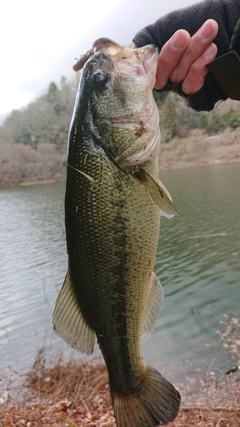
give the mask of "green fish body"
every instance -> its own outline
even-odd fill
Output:
[[[53,318],[54,330],[73,347],[87,354],[91,354],[96,338],[106,363],[115,418],[118,427],[151,427],[167,423],[176,417],[180,401],[179,393],[166,379],[142,360],[140,346],[140,337],[151,333],[156,323],[163,296],[161,284],[153,272],[156,255],[160,225],[160,210],[168,216],[173,216],[176,212],[166,188],[159,183],[158,151],[160,142],[157,110],[152,95],[157,57],[157,51],[151,46],[140,49],[124,48],[107,39],[99,39],[85,60],[77,98],[69,135],[68,160],[65,206],[66,231],[69,266],[65,281],[57,300]]]

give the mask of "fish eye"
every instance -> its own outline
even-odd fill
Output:
[[[104,89],[109,79],[107,74],[101,70],[97,70],[92,76],[92,82],[96,88],[100,89]]]

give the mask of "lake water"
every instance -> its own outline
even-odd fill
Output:
[[[180,215],[172,220],[162,219],[156,267],[156,271],[164,288],[165,297],[157,325],[153,334],[142,342],[142,346],[144,358],[159,368],[164,365],[166,369],[175,369],[178,377],[185,376],[199,368],[206,367],[215,359],[215,368],[229,364],[230,360],[226,349],[219,345],[219,332],[223,326],[224,316],[230,314],[238,316],[240,311],[240,163],[199,168],[165,171],[161,173],[161,178],[169,190]],[[67,269],[63,206],[65,185],[61,183],[45,185],[15,188],[0,191],[0,364],[0,378],[4,378],[6,368],[22,373],[31,367],[38,350],[45,346],[48,361],[55,361],[57,352],[61,351],[68,356],[74,351],[52,332],[52,313],[56,299]],[[73,352],[75,356],[82,357],[80,353]]]

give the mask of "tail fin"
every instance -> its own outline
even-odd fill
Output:
[[[150,367],[147,367],[148,376],[142,387],[127,396],[119,395],[112,392],[112,402],[117,425],[119,427],[154,427],[165,424],[174,420],[177,415],[181,399],[180,395],[173,385],[154,369]]]

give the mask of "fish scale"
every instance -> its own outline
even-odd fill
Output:
[[[150,334],[156,322],[163,296],[161,284],[153,272],[156,255],[160,225],[160,211],[170,217],[177,213],[169,194],[158,178],[159,170],[158,150],[160,141],[157,109],[152,94],[153,75],[156,69],[157,51],[151,46],[137,50],[124,48],[105,38],[95,42],[94,47],[86,56],[69,135],[65,205],[65,222],[69,267],[64,283],[57,300],[53,316],[54,330],[73,347],[88,354],[92,353],[96,337],[107,367],[114,413],[118,427],[151,427],[167,423],[175,418],[180,402],[179,392],[161,374],[145,364],[141,356],[140,336]]]
[[[138,313],[143,312],[147,289],[139,286],[139,281],[145,282],[151,279],[152,269],[149,265],[150,252],[154,262],[158,237],[159,210],[152,202],[147,191],[143,186],[138,184],[130,177],[122,172],[105,157],[96,157],[94,162],[89,154],[87,162],[79,167],[94,179],[94,187],[91,192],[91,183],[82,175],[78,176],[78,192],[76,192],[75,175],[80,173],[70,170],[67,183],[68,188],[74,188],[74,198],[68,193],[66,201],[66,216],[71,219],[72,233],[67,235],[68,254],[70,260],[70,269],[73,282],[76,275],[76,293],[79,297],[79,305],[89,325],[95,330],[101,350],[105,348],[104,343],[105,335],[107,340],[111,337],[110,355],[104,350],[105,357],[109,360],[109,369],[114,371],[113,377],[117,379],[117,385],[122,384],[120,374],[116,375],[116,361],[120,360],[129,347],[128,363],[124,362],[124,373],[132,370],[130,363],[140,359],[139,336],[142,320]],[[144,239],[141,234],[142,228],[146,228],[145,218],[143,222],[139,220],[139,213],[147,208],[148,212],[148,224]],[[127,311],[132,320],[127,324]],[[75,207],[76,203],[79,207],[77,213]],[[133,240],[134,244],[129,244],[129,239]],[[99,313],[96,319],[96,309]],[[139,290],[136,295],[136,286]],[[154,240],[156,245],[151,245]],[[113,323],[108,321],[113,318]],[[92,209],[94,205],[97,210]],[[114,363],[112,368],[112,359]]]

